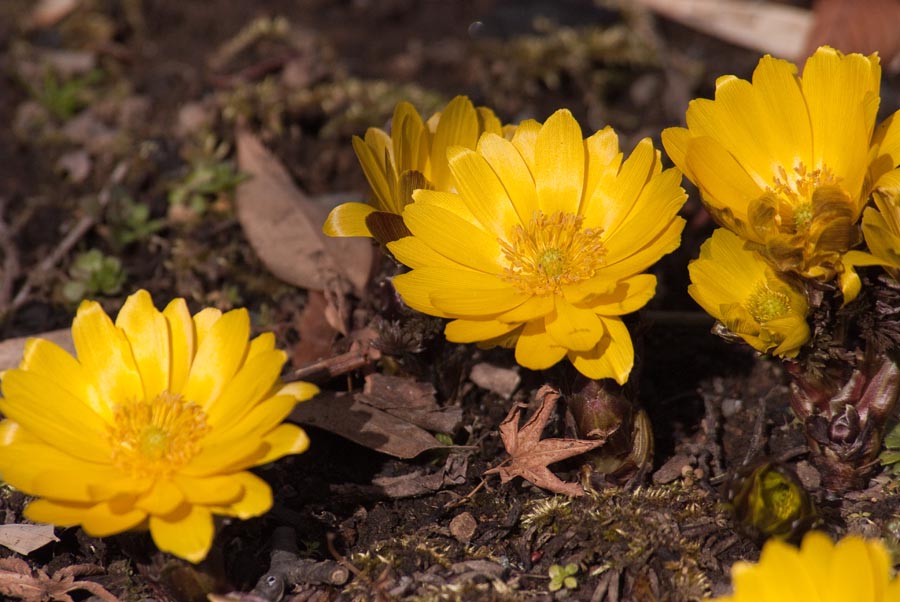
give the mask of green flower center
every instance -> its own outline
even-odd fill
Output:
[[[518,224],[512,228],[506,240],[499,240],[501,249],[508,263],[501,277],[512,283],[523,293],[537,295],[557,294],[561,292],[563,286],[591,278],[602,267],[606,253],[602,240],[602,228],[583,228],[584,216],[558,211],[548,216],[536,210],[526,227]]]
[[[781,318],[789,314],[791,310],[790,298],[785,293],[770,289],[767,282],[760,282],[745,302],[745,308],[753,317],[758,323],[762,324],[771,320]]]
[[[209,431],[205,413],[198,405],[184,400],[180,395],[164,391],[151,401],[135,401],[123,404],[115,408],[113,424],[108,428],[107,437],[113,451],[112,464],[133,475],[141,477],[170,475],[188,463],[200,450],[202,439]]]

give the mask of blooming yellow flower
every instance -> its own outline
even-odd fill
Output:
[[[738,562],[732,567],[733,595],[717,598],[715,602],[900,602],[900,578],[891,578],[891,563],[889,554],[882,542],[851,535],[834,544],[828,535],[816,531],[806,534],[799,549],[777,539],[770,539],[764,546],[758,563]]]
[[[278,376],[287,356],[274,348],[274,336],[268,332],[248,342],[249,320],[246,309],[223,313],[210,307],[191,317],[184,299],[174,300],[160,313],[145,290],[128,297],[114,324],[96,302],[83,302],[71,327],[77,359],[46,339],[29,339],[20,367],[3,373],[0,409],[6,418],[0,425],[0,478],[36,499],[24,511],[30,520],[64,526],[81,525],[90,536],[105,536],[134,528],[149,528],[157,547],[196,563],[205,558],[214,533],[213,514],[245,519],[265,513],[273,503],[269,485],[246,470],[307,449],[309,439],[299,427],[281,423],[298,400],[306,400],[318,391],[308,383],[281,384]]]
[[[748,241],[779,270],[827,282],[843,272],[842,254],[860,241],[857,223],[876,180],[899,163],[897,125],[873,133],[878,108],[881,70],[878,55],[845,54],[828,47],[821,47],[806,61],[801,78],[793,64],[765,55],[753,73],[752,83],[730,75],[717,79],[715,100],[693,99],[686,114],[687,128],[669,128],[662,133],[664,148],[677,166],[699,187],[704,201],[716,220]]]
[[[518,126],[511,141],[493,133],[483,134],[475,151],[453,146],[447,154],[458,193],[419,190],[402,215],[412,235],[387,245],[394,255],[413,270],[394,278],[394,285],[407,304],[424,313],[453,319],[444,330],[449,341],[515,345],[517,362],[530,369],[546,369],[567,356],[581,373],[595,379],[611,377],[624,384],[633,365],[633,346],[621,316],[641,308],[655,293],[656,277],[641,272],[679,245],[684,220],[675,216],[685,199],[677,169],[662,171],[659,155],[649,139],[642,140],[624,163],[615,132],[609,127],[583,140],[580,127],[568,110],[558,110],[543,125],[529,119]]]
[[[692,284],[687,289],[692,298],[731,332],[739,336],[759,351],[785,357],[794,357],[811,334],[806,318],[809,306],[804,295],[778,276],[755,252],[745,249],[740,238],[726,229],[717,229],[701,248],[700,257],[688,264]]]
[[[425,123],[409,102],[400,102],[394,110],[390,135],[379,128],[368,128],[364,140],[357,136],[353,137],[353,146],[373,193],[372,204],[352,202],[339,205],[327,217],[323,230],[329,236],[360,236],[373,237],[383,244],[409,234],[400,217],[404,207],[411,202],[413,191],[420,188],[450,191],[453,185],[446,156],[448,147],[457,146],[474,149],[481,132],[503,133],[501,124],[492,111],[485,107],[475,108],[467,97],[458,96]]]

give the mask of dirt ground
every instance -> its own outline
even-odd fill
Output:
[[[437,321],[413,317],[398,307],[385,278],[396,266],[385,260],[365,291],[345,306],[353,332],[374,332],[381,337],[381,353],[338,375],[315,372],[321,361],[352,352],[351,340],[324,326],[323,297],[272,276],[235,212],[234,191],[242,180],[234,152],[236,127],[252,132],[278,159],[303,194],[326,208],[367,190],[349,139],[371,126],[385,126],[396,102],[407,98],[428,115],[458,93],[493,108],[505,123],[547,116],[558,107],[569,107],[586,131],[614,125],[625,149],[671,125],[681,124],[690,98],[711,96],[718,75],[749,76],[759,56],[632,8],[580,0],[285,0],[178,2],[171,0],[82,0],[70,15],[34,14],[32,0],[0,2],[0,152],[0,340],[66,328],[80,298],[97,298],[113,313],[131,291],[146,287],[159,305],[181,295],[193,306],[249,307],[256,330],[274,330],[296,369],[323,388],[327,400],[396,378],[436,403],[442,446],[405,459],[389,453],[391,432],[381,441],[348,441],[320,418],[306,416],[311,450],[258,471],[273,487],[277,506],[263,518],[222,525],[209,558],[198,567],[158,553],[144,532],[94,540],[77,529],[56,529],[60,540],[27,555],[29,566],[50,572],[77,564],[96,565],[92,580],[123,600],[280,599],[298,602],[344,600],[486,601],[490,600],[693,601],[727,591],[733,561],[758,557],[760,540],[724,502],[723,491],[764,457],[794,468],[816,504],[819,524],[835,536],[851,531],[884,538],[900,552],[900,496],[896,482],[881,474],[864,490],[838,497],[825,493],[805,455],[802,434],[788,407],[783,367],[709,334],[712,323],[686,295],[687,263],[713,228],[691,187],[683,247],[657,265],[658,295],[632,324],[640,365],[629,393],[646,411],[653,430],[653,462],[616,478],[590,474],[576,461],[554,467],[563,478],[582,481],[592,491],[579,499],[551,495],[518,479],[506,484],[484,473],[506,457],[497,428],[514,403],[531,403],[539,386],[550,383],[569,396],[581,386],[570,366],[534,374],[516,367],[510,354],[445,343]],[[0,497],[3,523],[19,523],[25,497],[7,486]],[[549,421],[547,437],[571,433],[562,410]],[[898,89],[896,78],[885,78],[884,112]]]

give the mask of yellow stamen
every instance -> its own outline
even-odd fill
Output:
[[[592,277],[603,264],[606,252],[601,239],[602,229],[582,228],[584,217],[569,213],[557,212],[548,216],[537,210],[527,226],[517,225],[509,232],[508,241],[500,240],[501,249],[509,264],[504,270],[503,278],[512,283],[521,291],[528,294],[541,295],[560,293],[562,286],[575,283]]]
[[[766,282],[759,282],[752,293],[745,302],[744,306],[757,322],[762,324],[768,321],[780,318],[789,314],[791,309],[790,300],[786,294],[771,289]]]
[[[810,219],[812,216],[812,199],[816,189],[826,186],[837,186],[842,179],[835,176],[832,170],[826,165],[809,172],[804,163],[800,162],[793,169],[790,175],[782,165],[777,166],[775,175],[773,179],[773,186],[768,188],[769,192],[777,195],[788,201],[796,210],[805,205],[809,205]],[[795,216],[795,224],[797,220]]]
[[[169,475],[186,464],[199,451],[202,438],[210,429],[206,422],[206,415],[198,405],[184,400],[180,395],[164,391],[151,401],[131,401],[115,408],[114,421],[107,434],[113,453],[113,463],[119,468],[136,476],[144,477]]]

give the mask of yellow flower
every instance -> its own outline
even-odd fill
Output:
[[[718,229],[701,247],[700,257],[688,264],[692,284],[687,289],[692,298],[732,333],[739,336],[759,351],[785,357],[794,357],[809,338],[810,332],[806,319],[808,304],[805,296],[776,275],[766,262],[754,252],[744,248],[741,239],[728,230]]]
[[[849,266],[881,265],[896,280],[900,280],[900,170],[894,170],[881,178],[873,196],[876,207],[867,207],[863,213],[862,228],[869,252],[852,250],[845,255],[845,264]],[[856,275],[852,272],[852,277],[856,277],[856,288],[861,286]]]
[[[308,383],[281,384],[279,374],[287,355],[274,347],[274,335],[265,332],[248,343],[249,319],[246,309],[224,313],[210,307],[191,317],[184,299],[174,300],[160,313],[145,290],[128,297],[114,324],[96,302],[83,302],[71,327],[77,359],[46,339],[29,339],[19,368],[3,373],[0,410],[7,417],[0,425],[0,475],[4,481],[36,499],[24,511],[29,520],[63,526],[81,525],[90,536],[105,536],[135,528],[149,528],[157,547],[196,563],[205,558],[214,535],[213,514],[245,519],[265,513],[273,502],[268,484],[245,470],[306,449],[309,441],[302,429],[282,422],[298,400],[309,399],[318,389]]]
[[[900,602],[900,578],[891,578],[891,560],[883,543],[877,540],[868,540],[853,535],[843,538],[836,545],[825,533],[813,531],[805,536],[799,549],[777,539],[770,539],[764,546],[758,563],[738,562],[732,567],[733,595],[717,598],[715,602]]]
[[[501,124],[492,111],[484,107],[475,108],[469,99],[458,95],[443,110],[424,122],[410,103],[401,101],[394,110],[390,135],[379,128],[368,128],[364,140],[357,136],[353,137],[353,146],[373,193],[372,204],[352,202],[339,205],[327,217],[323,230],[329,236],[360,236],[373,237],[382,244],[409,234],[400,217],[405,206],[411,202],[413,191],[419,188],[450,192],[453,184],[446,157],[447,149],[453,145],[474,149],[481,132],[503,133]]]
[[[444,330],[449,341],[515,346],[516,361],[530,369],[546,369],[567,356],[581,373],[595,379],[611,377],[624,384],[633,365],[633,346],[621,316],[643,307],[655,292],[656,278],[642,272],[679,245],[684,221],[675,215],[686,199],[677,169],[662,171],[659,156],[649,139],[642,140],[624,163],[615,132],[609,127],[583,140],[581,129],[569,111],[560,109],[542,125],[529,119],[518,126],[511,142],[493,133],[483,134],[475,151],[455,146],[447,152],[458,193],[419,190],[402,215],[412,235],[388,244],[394,256],[413,270],[394,279],[394,285],[407,304],[424,313],[453,319]]]
[[[801,77],[792,63],[766,56],[759,61],[751,82],[730,75],[717,79],[715,100],[693,99],[686,114],[687,128],[669,128],[662,133],[664,146],[671,159],[700,190],[704,201],[717,222],[746,239],[779,270],[827,282],[843,271],[841,255],[860,241],[857,223],[875,181],[898,164],[897,125],[873,133],[878,108],[881,70],[877,55],[843,54],[829,47],[821,47],[807,60]]]

